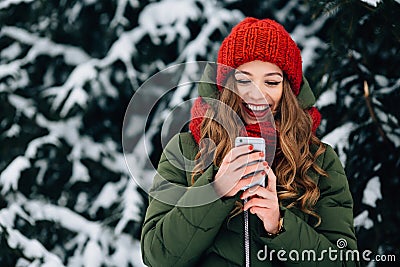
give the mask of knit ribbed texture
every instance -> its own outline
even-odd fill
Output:
[[[278,23],[269,19],[260,20],[252,17],[245,19],[235,26],[230,33],[224,40],[221,45],[218,55],[217,63],[228,66],[226,67],[218,65],[217,76],[217,83],[221,89],[226,80],[227,76],[231,70],[236,68],[245,63],[258,60],[275,64],[286,74],[292,89],[296,96],[298,95],[302,80],[302,62],[300,50],[287,31]]]
[[[196,142],[198,143],[200,142],[201,134],[201,124],[204,118],[204,116],[209,106],[201,97],[198,97],[195,101],[191,110],[191,120],[189,126],[189,128]]]

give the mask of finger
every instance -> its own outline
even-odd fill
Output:
[[[265,208],[257,207],[252,207],[250,210],[251,213],[254,214],[256,214],[261,220],[265,215]]]
[[[223,160],[223,163],[230,163],[236,160],[239,156],[243,155],[248,154],[253,151],[254,147],[253,145],[242,145],[244,146],[240,146],[232,148],[226,155]]]
[[[236,181],[232,180],[220,182],[220,187],[225,188],[224,190],[227,194],[228,191],[231,195],[235,195],[244,188],[245,188],[250,184],[251,184],[252,179],[248,178],[249,179],[240,179],[240,178]],[[232,177],[234,177],[233,175]]]
[[[245,165],[251,165],[251,163],[255,163],[264,161],[265,156],[264,152],[256,151],[252,151],[251,153],[239,155],[232,163],[234,163],[236,164],[236,168],[240,168],[244,166]]]
[[[277,196],[276,192],[272,192],[265,188],[261,186],[255,186],[244,191],[240,197],[241,199],[258,198],[263,198],[269,200],[273,200],[273,201],[277,200]]]
[[[267,172],[268,182],[267,189],[272,192],[276,192],[276,179],[277,179],[274,173],[270,167],[268,165],[268,168],[266,172]]]
[[[254,178],[262,177],[266,175],[268,164],[267,162],[260,162],[253,164],[249,165],[245,165],[234,171],[239,173],[241,177],[246,178],[250,178],[251,175],[252,177],[257,176]],[[264,172],[262,175],[261,172],[264,171]],[[245,176],[249,176],[249,177],[245,177]]]
[[[242,190],[244,189],[242,188],[246,188],[252,183],[253,179],[247,178],[245,179],[240,179],[236,185],[235,188],[236,192],[238,192]]]
[[[265,156],[264,152],[256,151],[250,151],[250,153],[240,155],[234,160],[243,164],[247,164],[258,161],[264,161]]]
[[[260,186],[254,186],[244,191],[240,197],[242,199],[250,198],[251,197],[258,196],[262,198],[265,198],[266,193],[264,192],[263,191],[263,190],[267,191],[266,189]]]
[[[244,205],[243,210],[247,210],[253,207],[269,208],[273,206],[274,206],[272,202],[272,201],[264,199],[265,198],[260,198],[254,197],[247,201]]]
[[[254,186],[262,183],[263,185],[265,182],[265,172],[264,170],[257,173],[246,178],[241,178],[239,182],[242,187],[240,188],[248,189],[249,187],[253,188]]]
[[[249,209],[250,213],[257,215],[264,223],[265,220],[269,220],[271,213],[273,213],[273,209],[269,208],[260,207],[254,206]],[[277,221],[276,226],[278,223]],[[279,219],[278,220],[279,222]],[[274,224],[275,226],[275,223]]]

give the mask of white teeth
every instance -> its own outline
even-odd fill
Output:
[[[263,111],[267,109],[268,107],[269,109],[269,105],[257,105],[257,106],[249,104],[246,104],[247,107],[254,111]]]

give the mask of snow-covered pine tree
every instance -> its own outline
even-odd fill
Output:
[[[1,31],[0,36],[0,95],[2,110],[0,114],[0,266],[142,266],[138,239],[147,197],[131,178],[124,156],[129,160],[144,158],[143,151],[138,149],[123,155],[121,133],[125,110],[136,89],[152,75],[170,65],[201,59],[209,59],[209,55],[215,55],[216,44],[243,15],[239,10],[227,10],[222,3],[190,0],[140,1],[131,0],[107,1],[47,1],[8,0],[0,2]],[[156,110],[149,123],[151,134],[146,136],[151,142],[159,134],[160,122],[157,118],[163,110]],[[161,101],[168,109],[168,100],[189,97],[193,89],[184,96],[177,90]],[[151,181],[154,173],[138,163],[143,178]],[[152,158],[157,161],[161,149],[149,149]],[[190,70],[184,70],[176,75],[183,79],[189,75]],[[133,124],[131,137],[141,139]]]
[[[400,2],[392,0],[378,1],[354,1],[336,0],[325,4],[314,2],[314,16],[327,18],[322,30],[317,34],[330,45],[318,53],[315,63],[307,70],[313,84],[317,85],[316,90],[320,95],[318,103],[324,118],[320,132],[325,141],[335,146],[346,169],[355,203],[355,222],[360,252],[369,249],[375,254],[395,255],[400,260],[400,240],[398,226],[400,222],[400,201],[398,194],[400,187],[400,112],[398,105],[400,101],[400,82],[399,73],[396,66],[400,66],[400,24],[397,17],[400,12]]]

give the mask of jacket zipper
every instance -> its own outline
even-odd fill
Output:
[[[244,239],[245,257],[245,265],[246,267],[250,267],[250,245],[249,226],[249,215],[247,210],[245,211],[244,212]],[[244,202],[245,204],[247,201],[247,199],[245,199]]]

